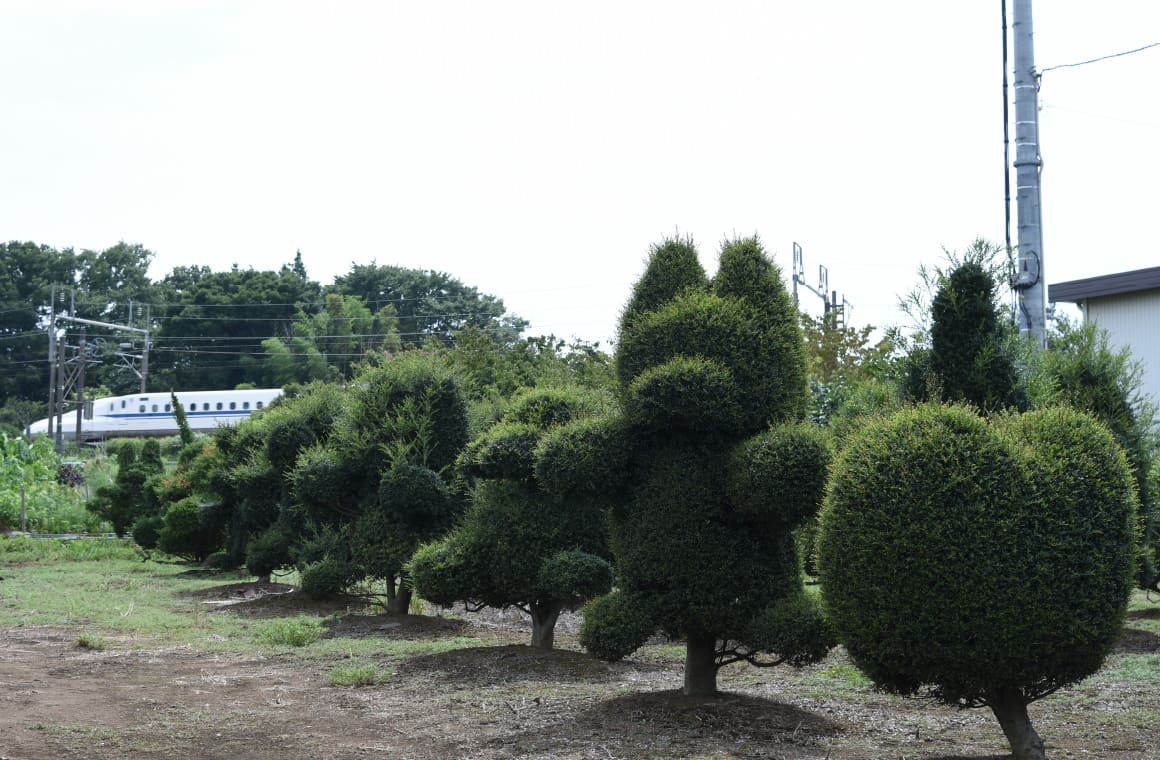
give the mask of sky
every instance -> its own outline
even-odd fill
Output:
[[[278,269],[300,251],[310,277],[325,283],[367,262],[442,271],[503,300],[508,310],[530,321],[528,332],[607,343],[652,244],[671,236],[692,237],[710,274],[722,240],[756,233],[789,279],[793,243],[803,249],[806,280],[816,287],[821,264],[855,326],[908,324],[896,301],[916,285],[919,264],[936,265],[977,238],[1004,242],[1002,36],[1000,2],[733,0],[440,1],[146,0],[0,0],[0,239],[99,251],[124,240],[154,251],[153,278],[184,265]],[[1044,270],[1049,283],[1160,265],[1155,216],[1160,206],[1160,51],[1159,47],[1095,64],[1044,71],[1040,93]],[[1035,55],[1039,71],[1160,42],[1160,4],[1154,0],[1041,0],[1034,9]],[[819,314],[823,301],[801,287],[802,308]]]

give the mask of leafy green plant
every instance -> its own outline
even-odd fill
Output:
[[[370,686],[381,680],[382,676],[374,664],[364,664],[362,665],[346,665],[333,668],[329,673],[328,678],[331,684],[337,686]]]
[[[86,633],[78,634],[76,644],[79,648],[97,651],[104,650],[107,645],[107,641],[102,637]]]
[[[9,438],[0,434],[0,530],[22,528],[22,511],[24,528],[31,532],[45,533],[101,532],[109,530],[109,526],[100,516],[85,511],[83,482],[77,483],[77,465],[63,466],[49,439],[42,436],[30,442],[22,437]]]
[[[275,646],[303,647],[318,641],[321,636],[323,628],[322,621],[317,618],[301,616],[292,618],[283,618],[267,621],[258,628],[255,639],[264,645]]]

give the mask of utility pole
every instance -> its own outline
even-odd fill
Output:
[[[56,287],[54,284],[51,289],[50,311],[48,333],[49,340],[48,351],[49,375],[49,395],[48,408],[49,412],[47,430],[48,436],[56,446],[55,425],[55,420],[57,389],[57,363],[56,359],[57,345],[56,302]]]
[[[1018,242],[1018,267],[1013,284],[1018,294],[1020,334],[1033,337],[1041,346],[1046,342],[1046,287],[1041,223],[1040,178],[1042,163],[1039,148],[1038,119],[1038,78],[1035,70],[1033,41],[1032,0],[1014,0],[1013,13],[1014,80],[1015,96],[1015,156]]]

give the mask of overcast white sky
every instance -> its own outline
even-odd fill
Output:
[[[529,332],[607,341],[651,243],[673,234],[692,235],[710,272],[722,238],[757,232],[789,278],[792,242],[801,243],[811,284],[826,264],[830,285],[852,303],[854,324],[900,324],[895,297],[913,286],[919,263],[939,264],[942,247],[961,249],[977,236],[1003,241],[1001,3],[838,0],[677,2],[673,0],[318,2],[228,0],[0,0],[0,239],[100,250],[124,239],[155,251],[154,278],[181,264],[278,268],[300,249],[310,275],[326,284],[358,261],[442,270],[503,299],[508,309],[530,320]],[[1049,283],[1158,265],[1157,218],[1160,205],[1160,48],[1097,64],[1045,73],[1040,94],[1045,268]],[[1160,41],[1160,3],[1155,0],[1042,0],[1035,6],[1036,64],[1040,70]],[[821,300],[805,292],[807,307],[820,312]]]

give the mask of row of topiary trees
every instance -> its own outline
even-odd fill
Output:
[[[550,648],[558,614],[586,603],[580,643],[610,661],[629,655],[657,633],[685,640],[685,694],[713,695],[720,666],[743,660],[760,666],[818,661],[838,640],[881,688],[993,709],[1019,758],[1043,757],[1043,745],[1030,726],[1025,705],[1098,669],[1122,624],[1136,552],[1137,474],[1107,428],[1085,413],[1061,406],[1032,410],[995,311],[993,276],[970,261],[949,274],[936,294],[931,344],[905,363],[918,403],[891,414],[848,413],[839,442],[806,421],[808,397],[802,335],[780,275],[755,238],[726,242],[714,277],[707,276],[690,241],[670,240],[654,248],[620,320],[615,393],[557,385],[518,392],[495,422],[474,435],[458,377],[437,357],[416,352],[367,365],[346,388],[310,385],[248,423],[185,447],[162,521],[163,549],[188,538],[185,555],[200,558],[224,548],[224,560],[261,576],[295,565],[307,593],[340,592],[369,577],[385,583],[387,611],[405,615],[413,592],[434,602],[521,608],[531,616],[533,645]],[[794,531],[821,510],[817,555],[824,602],[804,589]],[[124,489],[139,490],[133,463],[127,461]],[[869,410],[896,404],[883,396]]]

